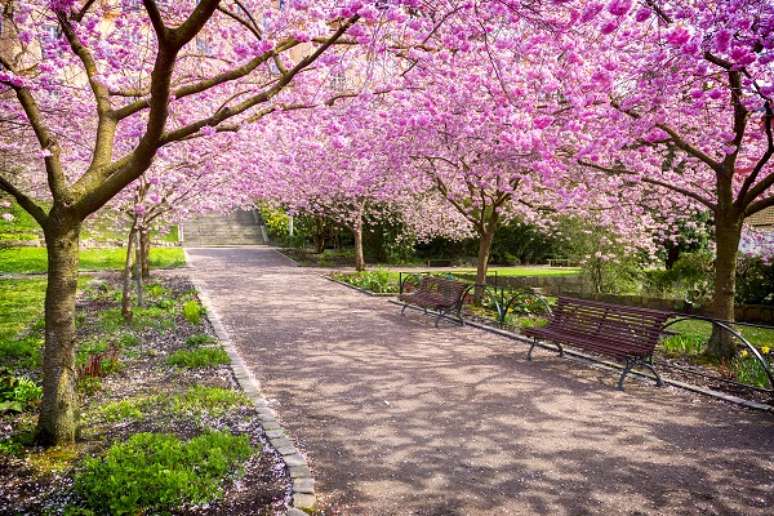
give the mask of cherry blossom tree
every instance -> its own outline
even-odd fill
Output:
[[[29,166],[0,172],[0,188],[10,194],[43,227],[49,259],[46,299],[43,398],[37,432],[41,444],[71,443],[76,433],[77,405],[74,358],[75,338],[74,318],[79,239],[82,222],[149,169],[159,150],[197,136],[232,131],[254,124],[269,113],[293,107],[303,94],[314,91],[322,73],[317,73],[315,62],[340,41],[354,49],[384,33],[378,20],[401,18],[408,2],[373,2],[293,2],[282,10],[269,0],[174,2],[96,2],[92,0],[8,1],[2,5],[3,31],[0,47],[0,97],[2,101],[2,125],[5,145],[28,157]],[[386,45],[368,48],[369,52],[385,51]],[[39,200],[50,199],[51,207],[45,209]],[[343,38],[356,25],[349,41]]]
[[[745,218],[774,205],[774,168],[770,159],[774,153],[772,94],[774,90],[774,5],[765,0],[722,0],[707,2],[645,1],[636,5],[629,0],[614,0],[605,5],[597,2],[587,4],[579,21],[588,30],[587,45],[574,51],[573,59],[588,70],[588,80],[567,102],[578,108],[579,141],[588,136],[574,157],[591,172],[619,177],[619,187],[656,188],[670,197],[683,199],[712,213],[716,246],[713,314],[717,319],[733,321],[736,264]],[[734,355],[734,343],[715,336],[707,352],[723,359]]]

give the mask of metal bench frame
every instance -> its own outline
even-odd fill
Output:
[[[462,326],[466,325],[462,313],[465,298],[473,286],[462,282],[429,276],[423,276],[417,289],[409,293],[403,293],[397,298],[404,303],[400,314],[405,317],[405,310],[412,305],[422,308],[427,315],[429,309],[435,310],[437,314],[435,325],[436,329],[441,319],[451,313],[455,314],[456,321]]]
[[[664,385],[653,363],[653,352],[669,319],[675,315],[669,312],[611,304],[579,299],[560,297],[548,325],[544,328],[531,328],[524,331],[525,335],[533,338],[527,357],[531,362],[533,349],[541,341],[547,341],[556,346],[559,356],[564,356],[563,344],[584,349],[616,359],[624,363],[624,367],[618,382],[618,389],[623,390],[623,384],[628,374],[637,367],[644,367],[653,373],[657,386]]]

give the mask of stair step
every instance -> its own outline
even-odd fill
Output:
[[[257,214],[249,211],[237,211],[229,214],[219,215],[206,215],[183,223],[183,232],[184,246],[217,246],[240,245],[258,245],[266,243],[263,238],[263,232]]]

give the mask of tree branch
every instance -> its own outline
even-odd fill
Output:
[[[51,192],[55,199],[60,199],[64,197],[67,191],[66,179],[61,166],[60,157],[61,150],[44,121],[38,105],[28,88],[10,82],[6,84],[13,89],[37,138],[40,148],[50,154],[44,158],[48,181]],[[10,64],[0,56],[0,64],[12,72],[16,73]]]
[[[764,210],[768,208],[774,207],[774,195],[755,202],[749,205],[745,211],[745,217],[748,217],[754,214]]]
[[[299,45],[299,42],[290,39],[281,43],[272,51],[256,57],[240,66],[219,74],[209,79],[177,88],[171,93],[177,99],[197,94],[227,82],[239,79],[248,75],[260,65],[268,60],[277,52],[283,52]],[[130,103],[114,112],[115,118],[120,120],[129,116],[150,106],[150,99],[143,99]]]
[[[116,121],[111,115],[111,108],[108,87],[96,80],[99,73],[96,63],[89,49],[84,46],[76,35],[70,22],[63,13],[57,12],[58,21],[73,52],[78,56],[82,63],[96,101],[98,121],[95,144],[93,149],[92,158],[89,168],[105,165],[111,161],[116,127]]]
[[[165,25],[155,0],[143,0],[143,4],[153,27],[160,45],[167,42],[169,35],[169,31]]]
[[[0,188],[14,197],[20,206],[32,216],[38,223],[42,227],[44,227],[48,220],[48,216],[42,208],[30,198],[1,175],[0,176]]]
[[[765,104],[766,113],[764,117],[765,130],[767,141],[767,149],[758,161],[750,174],[745,180],[740,190],[737,200],[741,207],[752,202],[769,188],[774,185],[774,174],[771,174],[753,188],[753,184],[765,166],[774,154],[774,137],[772,125],[774,122],[774,111],[771,104],[768,100]]]
[[[717,209],[717,205],[708,199],[688,189],[660,180],[647,177],[638,176],[638,174],[622,168],[611,168],[605,167],[578,159],[578,163],[582,166],[590,168],[610,174],[615,175],[629,175],[637,177],[643,182],[668,189],[695,200],[715,212]]]

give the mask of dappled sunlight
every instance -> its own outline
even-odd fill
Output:
[[[771,487],[774,480],[773,418],[695,397],[672,388],[657,389],[649,382],[629,381],[626,392],[614,390],[617,374],[544,351],[528,364],[525,345],[469,327],[446,324],[435,330],[432,319],[414,311],[401,318],[399,308],[383,299],[371,298],[291,266],[270,249],[228,250],[190,250],[195,267],[238,346],[286,425],[307,452],[325,503],[356,512],[459,512],[464,513],[621,511],[622,506],[668,512],[687,507],[741,512],[760,509],[773,502]]]

